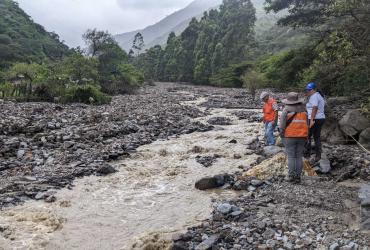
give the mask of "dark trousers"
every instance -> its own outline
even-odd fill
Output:
[[[309,155],[311,154],[312,146],[312,137],[313,137],[315,144],[315,153],[317,158],[321,158],[322,147],[321,140],[321,131],[323,126],[325,122],[325,119],[315,119],[315,123],[313,127],[309,129],[309,134],[307,147]]]

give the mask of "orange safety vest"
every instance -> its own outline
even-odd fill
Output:
[[[286,127],[284,136],[287,138],[307,138],[309,129],[307,119],[308,121],[308,117],[306,112],[298,112],[300,113],[296,113],[291,123]],[[288,120],[295,114],[288,114],[287,116],[287,120]]]
[[[264,102],[263,111],[264,116],[263,118],[264,122],[271,122],[275,120],[276,111],[273,109],[273,105],[277,102],[272,98],[270,97],[268,101],[265,104]]]

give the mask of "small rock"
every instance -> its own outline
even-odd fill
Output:
[[[230,212],[232,208],[232,206],[231,205],[227,203],[222,203],[224,204],[220,204],[217,208],[217,211],[223,214],[227,214],[230,213]]]
[[[339,244],[337,243],[333,243],[335,244],[331,244],[329,248],[329,250],[339,250],[340,248]]]
[[[212,248],[212,246],[213,246],[217,243],[219,236],[217,235],[213,235],[209,237],[207,237],[209,238],[203,241],[197,246],[196,247],[195,249],[198,250],[208,250]]]
[[[17,158],[20,159],[22,159],[26,152],[25,150],[21,149],[19,150],[18,150],[17,154]]]
[[[331,165],[330,161],[326,158],[322,158],[319,162],[319,172],[325,174],[330,172],[331,170]]]
[[[266,246],[271,249],[273,249],[275,247],[276,243],[276,241],[272,239],[270,239],[266,241]]]
[[[56,201],[56,197],[52,195],[53,196],[47,196],[49,197],[45,198],[45,202],[52,203]]]
[[[262,185],[263,185],[264,182],[260,180],[256,179],[253,179],[253,181],[252,179],[250,183],[252,183],[250,184],[256,187],[258,187]]]
[[[102,165],[102,166],[98,168],[96,172],[101,175],[106,175],[111,174],[117,172],[117,170],[115,168],[108,164],[106,164]]]
[[[264,147],[263,152],[263,154],[267,157],[271,157],[283,151],[283,148],[276,146],[266,146],[268,147]]]

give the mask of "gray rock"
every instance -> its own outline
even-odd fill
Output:
[[[207,237],[209,238],[203,241],[197,246],[196,247],[195,249],[198,250],[208,250],[212,248],[212,246],[213,246],[217,243],[219,236],[217,235],[213,235],[209,237]]]
[[[339,250],[340,248],[339,244],[337,243],[333,243],[335,244],[331,244],[329,248],[329,250]]]
[[[231,216],[236,217],[242,214],[244,212],[240,211],[235,211],[231,213]]]
[[[264,182],[260,180],[256,179],[252,179],[254,180],[251,180],[251,185],[256,186],[254,187],[259,187],[259,186],[263,185]]]
[[[49,196],[45,198],[45,202],[50,203],[52,203],[56,201],[56,197],[54,195],[50,195],[52,196]]]
[[[337,124],[335,127],[334,127],[330,130],[322,132],[322,134],[326,133],[327,135],[326,141],[331,144],[341,144],[346,141],[346,140],[345,136]]]
[[[370,127],[362,131],[360,135],[359,142],[365,147],[370,150]]]
[[[266,157],[270,157],[275,155],[283,151],[283,148],[276,146],[266,146],[265,148],[264,146],[263,153]]]
[[[17,154],[17,158],[20,159],[22,159],[24,156],[26,152],[25,150],[21,149],[19,150],[18,150]]]
[[[111,174],[117,172],[117,170],[115,168],[108,164],[103,164],[105,165],[100,166],[97,170],[96,172],[101,175],[106,175]]]
[[[223,203],[219,205],[218,204],[217,211],[223,214],[227,214],[231,212],[232,208],[233,207],[229,204],[227,203]]]
[[[343,132],[347,135],[350,136],[354,136],[360,133],[365,129],[370,127],[370,121],[364,115],[363,116],[359,110],[351,110],[346,113],[346,114],[339,122],[340,127]]]
[[[206,177],[199,180],[195,183],[195,188],[199,189],[200,190],[204,190],[216,188],[221,187],[226,183],[227,176],[225,175],[217,175],[213,177]]]
[[[331,164],[329,160],[325,157],[323,157],[319,162],[319,172],[325,174],[330,172],[331,170]]]
[[[266,245],[269,249],[273,249],[275,247],[276,243],[276,241],[272,239],[270,239],[266,241]]]
[[[64,148],[72,148],[70,147],[74,146],[75,143],[71,141],[65,141],[64,144]]]
[[[263,233],[263,237],[266,239],[272,239],[275,235],[276,232],[274,230],[270,228],[269,228]]]
[[[231,125],[232,123],[231,119],[230,119],[226,117],[213,117],[208,120],[208,123],[212,125]]]

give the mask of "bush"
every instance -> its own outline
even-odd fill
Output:
[[[268,81],[269,86],[275,88],[285,90],[290,88],[295,87],[303,83],[304,81],[301,76],[305,69],[307,69],[312,63],[315,57],[315,53],[313,53],[312,49],[309,45],[308,47],[295,50],[287,51],[281,53],[276,55],[271,56],[259,63],[259,70],[264,74]]]
[[[210,78],[210,84],[215,86],[222,87],[234,87],[239,88],[243,86],[243,82],[241,79],[242,74],[247,70],[252,67],[252,63],[248,62],[243,62],[243,63],[232,65],[226,68],[221,70],[218,74],[214,75]]]
[[[118,71],[114,75],[110,75],[109,78],[105,79],[104,83],[101,84],[103,92],[109,94],[109,95],[126,94],[134,92],[144,81],[144,77],[141,71],[137,70],[134,66],[127,64],[122,64],[118,66]]]
[[[0,97],[3,98],[11,97],[12,93],[13,95],[14,90],[14,86],[12,84],[8,83],[3,83],[5,84],[0,84]]]
[[[244,84],[244,88],[245,86],[249,91],[252,96],[253,100],[255,100],[256,90],[264,87],[266,83],[266,80],[264,76],[260,73],[255,70],[252,69],[252,70],[247,71],[241,78]]]
[[[67,88],[65,94],[61,97],[61,101],[67,103],[82,103],[99,105],[103,104],[107,104],[111,102],[111,97],[108,96],[101,92],[96,86],[90,85],[74,85]]]

